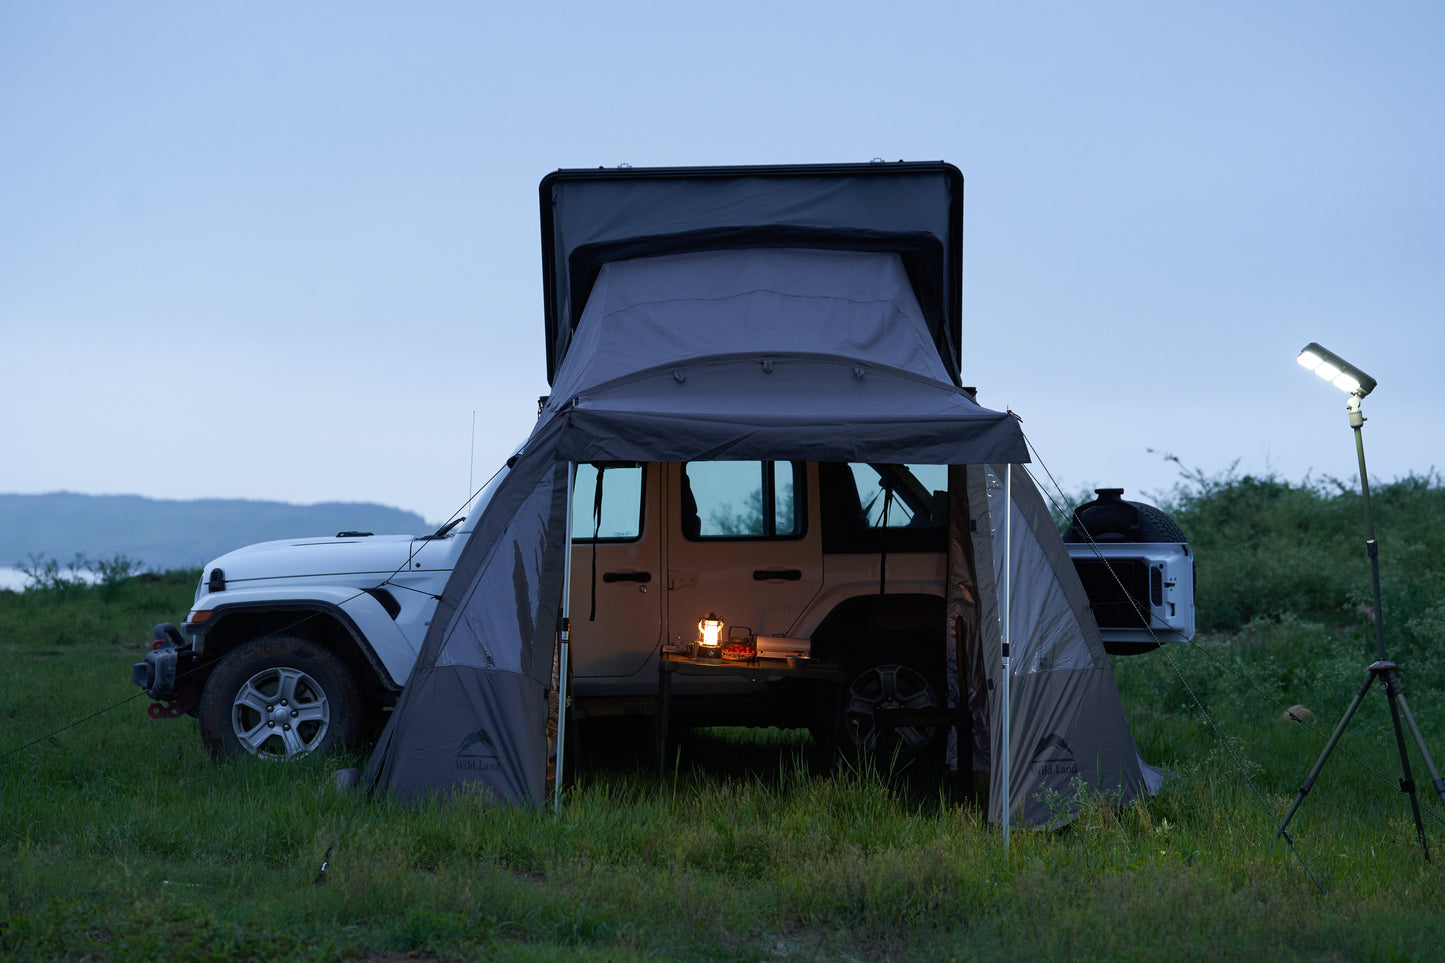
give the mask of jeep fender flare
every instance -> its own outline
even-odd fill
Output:
[[[203,623],[187,623],[182,630],[193,634],[195,651],[209,660],[222,655],[206,645],[206,637],[214,634],[218,628],[235,624],[237,620],[279,616],[270,632],[294,630],[310,616],[322,616],[340,628],[350,640],[357,663],[370,669],[379,688],[392,693],[399,692],[414,664],[418,649],[398,628],[381,602],[370,594],[351,588],[320,592],[313,587],[309,590],[294,592],[231,590],[223,600],[217,592],[196,603],[196,610],[209,609],[213,614]]]
[[[813,641],[815,657],[836,658],[850,652],[869,649],[868,639],[880,635],[925,635],[936,631],[939,635],[938,655],[941,659],[945,646],[943,634],[946,630],[945,599],[934,592],[915,591],[883,594],[855,594],[832,607],[810,635]]]

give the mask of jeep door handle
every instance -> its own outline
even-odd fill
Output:
[[[768,569],[766,570],[754,570],[753,575],[754,580],[759,581],[775,580],[798,581],[803,577],[800,569]]]
[[[652,573],[644,571],[628,571],[626,572],[607,572],[602,575],[603,581],[607,583],[622,582],[628,582],[649,583],[652,578]]]

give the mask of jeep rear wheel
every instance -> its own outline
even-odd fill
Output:
[[[253,640],[224,656],[206,683],[199,708],[202,739],[212,754],[218,758],[245,753],[264,759],[291,759],[317,752],[327,754],[357,743],[361,730],[362,716],[358,686],[348,669],[334,654],[305,639],[284,636]]]
[[[844,726],[847,737],[855,747],[873,755],[880,761],[908,761],[921,754],[933,741],[940,728],[926,719],[913,720],[909,717],[933,715],[941,708],[938,693],[922,674],[908,665],[894,664],[877,664],[860,671],[850,682],[844,714]]]

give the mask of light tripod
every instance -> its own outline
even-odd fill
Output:
[[[1350,425],[1354,433],[1366,521],[1366,545],[1372,568],[1373,613],[1378,659],[1368,667],[1366,677],[1305,780],[1277,832],[1277,836],[1289,840],[1287,827],[1312,787],[1370,688],[1378,680],[1383,683],[1388,700],[1402,768],[1401,790],[1409,795],[1419,843],[1426,861],[1430,861],[1419,800],[1417,796],[1401,720],[1407,723],[1436,791],[1445,803],[1445,781],[1438,772],[1405,698],[1395,664],[1389,660],[1385,648],[1378,553],[1361,430],[1365,419],[1360,407],[1361,400],[1378,384],[1373,378],[1312,341],[1299,355],[1299,363],[1351,394],[1347,403]]]

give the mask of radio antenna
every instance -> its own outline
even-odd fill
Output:
[[[471,431],[471,435],[469,455],[469,474],[467,491],[469,502],[474,491],[473,485],[474,477],[475,453],[475,436],[476,410],[472,410]]]

